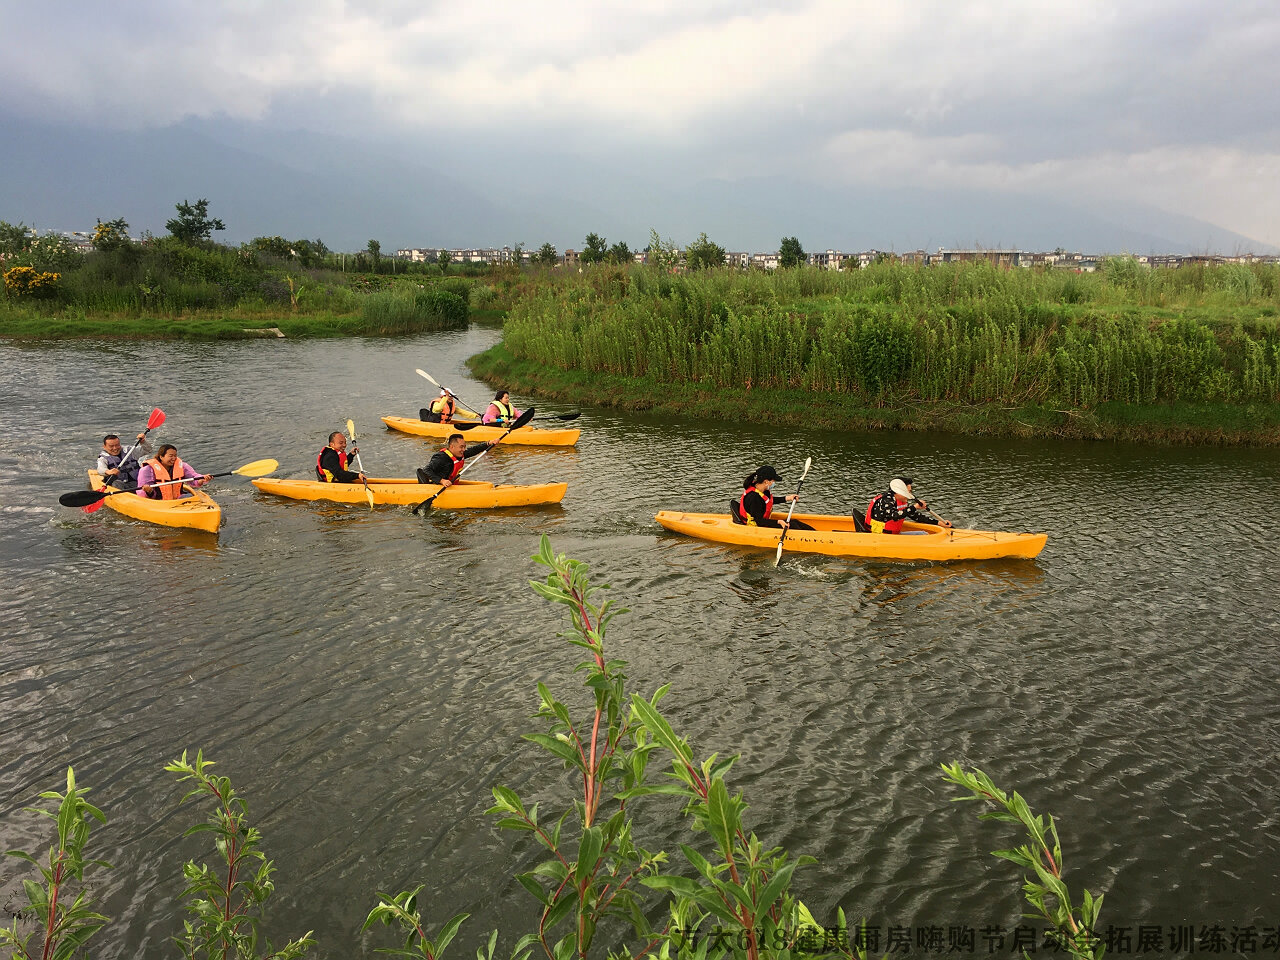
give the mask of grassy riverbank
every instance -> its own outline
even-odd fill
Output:
[[[1010,272],[981,264],[920,269],[890,264],[844,274],[809,269],[765,274],[719,270],[681,276],[648,269],[600,269],[548,278],[524,291],[507,314],[502,348],[476,358],[474,370],[515,389],[584,402],[712,416],[835,427],[943,430],[972,434],[1127,439],[1172,443],[1280,443],[1280,271],[1268,266],[1155,271],[1118,259],[1100,274]]]
[[[1237,405],[1184,403],[1146,406],[1109,402],[1087,410],[1027,405],[1014,407],[919,402],[867,406],[848,394],[814,394],[804,390],[708,388],[693,384],[551,368],[538,362],[516,359],[501,343],[470,359],[469,365],[475,376],[518,393],[569,402],[623,410],[648,411],[723,420],[729,410],[735,420],[795,427],[841,430],[882,430],[939,431],[978,436],[1118,440],[1171,444],[1280,445],[1280,404]]]
[[[0,308],[0,338],[27,340],[101,339],[234,340],[274,337],[276,329],[286,337],[374,336],[417,333],[464,326],[466,322],[443,324],[435,316],[407,317],[368,316],[364,312],[304,311],[294,312],[284,309],[232,307],[224,309],[193,310],[176,313],[91,313],[70,308],[55,314],[29,310]]]

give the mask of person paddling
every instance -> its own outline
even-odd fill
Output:
[[[763,465],[743,479],[743,493],[736,505],[738,522],[756,526],[797,530],[813,530],[811,526],[794,518],[789,521],[772,519],[771,513],[775,501],[771,493],[771,487],[781,478],[772,465]],[[781,498],[779,502],[786,503],[798,500],[798,494],[789,494]]]
[[[120,489],[132,489],[136,487],[138,475],[143,465],[134,454],[140,450],[143,454],[150,455],[153,449],[146,441],[146,431],[137,434],[137,442],[125,457],[119,435],[107,434],[103,440],[103,448],[98,458],[96,470],[103,477],[104,481]]]
[[[358,453],[358,447],[353,447],[349,455],[347,451],[347,437],[340,431],[335,431],[329,435],[328,443],[317,456],[316,469],[318,480],[322,482],[345,483],[363,483],[367,479],[363,473],[347,470],[349,460]]]
[[[445,487],[450,486],[456,481],[467,459],[485,452],[495,446],[496,442],[482,442],[468,447],[461,432],[450,435],[444,448],[434,454],[425,468],[417,468],[418,481],[423,484],[438,484]]]
[[[914,496],[912,477],[895,477],[890,484],[890,489],[870,501],[865,513],[865,521],[873,533],[900,534],[905,520],[928,525],[950,528],[952,523],[931,516],[924,512],[928,505]]]
[[[456,399],[447,387],[442,387],[439,395],[430,405],[428,409],[428,422],[447,423],[452,422],[457,406]]]
[[[502,424],[513,421],[521,415],[520,410],[511,405],[509,392],[505,390],[499,390],[494,399],[488,406],[482,418],[484,424]]]
[[[179,458],[175,446],[163,443],[159,448],[157,456],[146,461],[140,470],[137,479],[137,495],[153,499],[176,500],[186,495],[183,491],[184,484],[167,482],[181,479],[189,481],[191,486],[200,486],[212,479],[207,475],[200,474]]]

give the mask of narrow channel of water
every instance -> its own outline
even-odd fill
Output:
[[[324,956],[363,955],[376,941],[357,933],[375,892],[422,884],[430,918],[473,913],[456,949],[466,952],[498,923],[508,948],[533,912],[512,876],[538,854],[483,816],[496,782],[558,807],[569,785],[526,743],[538,679],[573,697],[575,651],[559,640],[560,614],[528,589],[539,534],[585,562],[631,612],[615,620],[609,639],[639,692],[671,682],[666,712],[699,753],[742,753],[735,775],[761,839],[819,857],[795,887],[821,921],[836,912],[909,927],[1015,925],[1021,912],[1018,871],[987,854],[1020,840],[1008,826],[978,822],[938,775],[946,759],[979,766],[1059,820],[1070,884],[1107,895],[1103,921],[1118,924],[1275,924],[1280,884],[1280,606],[1275,589],[1280,453],[1265,451],[990,441],[949,436],[802,432],[584,409],[576,449],[497,448],[473,475],[510,482],[568,481],[564,505],[472,514],[301,504],[265,496],[239,478],[216,482],[225,525],[217,538],[59,508],[57,494],[80,487],[104,432],[136,433],[153,405],[169,415],[159,435],[201,471],[225,470],[264,456],[281,460],[281,475],[306,477],[327,433],[354,418],[369,473],[410,476],[433,447],[382,429],[380,415],[413,414],[431,394],[419,366],[479,403],[489,390],[464,376],[464,359],[494,341],[490,330],[407,339],[190,345],[145,343],[0,346],[12,467],[0,474],[0,846],[44,849],[46,823],[21,812],[72,765],[111,819],[92,849],[116,867],[97,884],[113,922],[93,953],[101,958],[167,956],[179,924],[180,863],[201,849],[180,834],[196,815],[161,766],[185,749],[204,748],[245,796],[279,870],[268,930],[276,941],[314,928]],[[791,556],[776,570],[769,555],[667,535],[651,519],[659,508],[719,509],[754,465],[772,461],[792,484],[806,455],[815,459],[804,493],[807,509],[845,512],[906,471],[939,511],[963,525],[1050,533],[1040,560],[927,565]],[[643,845],[671,850],[690,836],[670,804],[644,807]],[[0,908],[21,903],[17,860],[0,872]]]

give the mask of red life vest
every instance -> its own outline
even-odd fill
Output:
[[[172,471],[166,471],[158,458],[154,458],[146,462],[152,468],[155,482],[160,483],[181,478],[185,475],[186,465],[179,459],[175,459]],[[155,499],[157,491],[160,499],[172,500],[181,498],[183,485],[176,483],[166,483],[162,486],[158,486],[142,492],[149,498]]]
[[[447,455],[453,463],[452,471],[448,478],[451,482],[456,482],[459,475],[465,464],[465,458],[457,458],[446,448],[440,451]]]
[[[873,533],[897,534],[901,532],[904,522],[903,518],[886,521],[873,520],[872,515],[872,509],[880,499],[879,495],[869,503],[865,516],[866,522],[871,529]]]
[[[333,474],[323,468],[321,464],[321,460],[325,450],[333,449],[327,446],[318,453],[316,460],[316,471],[319,481],[324,482],[336,482]],[[340,469],[347,470],[347,455],[345,452],[333,451],[338,454]]]
[[[754,486],[744,490],[738,504],[739,513],[744,523],[748,525],[756,525],[755,519],[745,510],[745,497],[747,493],[756,492]],[[771,493],[767,491],[760,495],[764,501],[765,505],[764,518],[767,519],[771,518],[773,499]]]

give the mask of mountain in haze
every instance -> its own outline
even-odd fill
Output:
[[[797,236],[807,250],[916,249],[998,247],[1144,253],[1275,252],[1273,248],[1203,221],[1136,205],[1104,216],[1049,198],[957,190],[831,187],[825,184],[764,178],[732,181],[690,178],[685,171],[668,182],[641,175],[636,169],[660,169],[550,154],[511,157],[509,146],[373,143],[298,131],[281,131],[225,121],[190,121],[146,131],[104,131],[0,116],[9,137],[0,189],[0,219],[48,228],[90,230],[96,219],[126,218],[135,234],[147,229],[160,234],[177,201],[208,197],[211,213],[229,225],[216,239],[233,244],[263,235],[321,238],[333,249],[360,250],[372,237],[388,251],[404,247],[537,245],[578,248],[589,231],[642,249],[652,228],[682,245],[704,232],[729,250],[776,251],[782,236]]]

